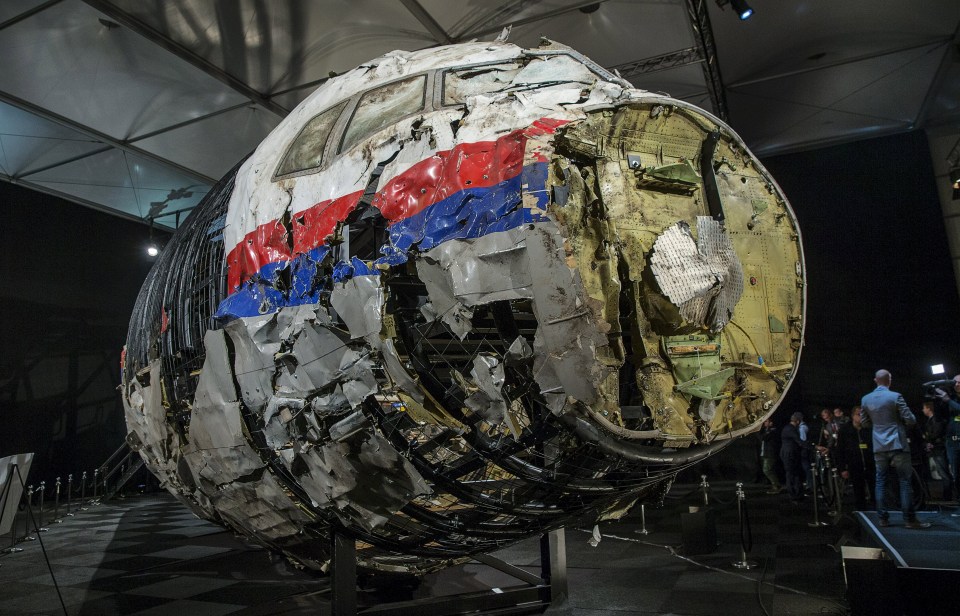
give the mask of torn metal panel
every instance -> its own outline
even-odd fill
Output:
[[[382,325],[382,312],[384,300],[382,286],[378,275],[355,276],[346,281],[335,284],[330,300],[338,315],[345,321],[352,338],[364,338],[371,335],[379,335]]]
[[[272,541],[297,536],[310,519],[300,511],[270,473],[264,473],[260,478],[245,482],[235,482],[221,487],[214,498],[218,514],[231,526],[269,545]]]
[[[381,345],[380,350],[386,372],[397,386],[405,393],[421,404],[424,402],[424,395],[419,385],[403,365],[393,339],[388,337]]]
[[[368,397],[378,391],[378,383],[372,371],[373,361],[368,355],[352,350],[348,350],[341,355],[338,371],[338,377],[343,393],[353,408],[357,408]]]
[[[281,358],[282,367],[276,381],[277,394],[294,397],[304,397],[327,386],[334,381],[340,368],[342,359],[349,350],[344,341],[333,330],[314,324],[306,324],[294,343],[288,358]]]
[[[663,291],[680,310],[682,316],[690,323],[716,331],[722,329],[732,316],[734,307],[743,291],[743,273],[739,260],[722,223],[701,215],[697,220],[698,239],[693,238],[688,224],[682,221],[664,231],[654,244],[651,266],[658,283]]]
[[[204,337],[206,356],[198,384],[189,430],[190,444],[200,454],[195,459],[206,467],[205,478],[217,485],[232,481],[261,469],[264,465],[243,434],[239,403],[228,354],[224,332],[217,330],[209,330]],[[192,463],[195,472],[204,475]]]
[[[526,253],[525,236],[521,230],[514,229],[463,242],[449,241],[423,255],[424,266],[431,269],[424,279],[429,288],[433,288],[443,304],[433,300],[435,307],[442,312],[445,306],[448,310],[452,302],[444,301],[451,297],[467,308],[497,301],[532,298],[532,276]],[[434,270],[438,267],[442,272],[443,286],[439,288],[441,275]]]
[[[274,357],[280,347],[280,342],[275,336],[277,330],[276,315],[249,319],[238,319],[230,323],[224,328],[229,336],[234,347],[234,369],[244,404],[254,412],[261,412],[273,393],[273,376],[276,371]],[[274,340],[270,342],[264,341],[269,332],[274,334]]]
[[[445,324],[462,340],[472,328],[472,311],[455,298],[449,276],[438,262],[425,256],[417,261],[417,269],[420,279],[426,286],[430,301],[420,309],[430,322],[439,320]]]
[[[374,433],[354,433],[355,437],[344,442],[332,443],[305,453],[301,457],[307,468],[302,484],[318,506],[330,502],[335,504],[338,516],[349,524],[358,524],[368,530],[384,525],[391,516],[416,497],[429,494],[430,490],[422,476],[382,437]],[[374,477],[376,481],[364,481]]]

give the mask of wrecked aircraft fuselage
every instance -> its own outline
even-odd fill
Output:
[[[688,103],[636,89],[561,44],[527,50],[505,43],[470,43],[410,53],[394,52],[327,82],[290,114],[242,164],[220,182],[178,231],[144,285],[131,324],[122,386],[130,441],[164,486],[201,516],[218,521],[319,570],[328,566],[329,530],[333,525],[356,537],[361,565],[382,570],[421,573],[567,523],[576,516],[619,517],[636,502],[662,496],[676,472],[754,430],[773,412],[796,371],[803,337],[805,275],[797,222],[781,190],[728,126]]]

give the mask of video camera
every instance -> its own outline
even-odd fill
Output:
[[[924,393],[924,398],[929,400],[938,398],[935,390],[939,388],[949,394],[953,389],[954,383],[953,379],[942,379],[923,383],[922,386]]]

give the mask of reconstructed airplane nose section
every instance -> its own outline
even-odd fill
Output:
[[[565,524],[576,516],[619,517],[637,501],[662,497],[676,472],[757,428],[775,409],[797,369],[803,333],[805,275],[797,223],[781,190],[728,126],[688,103],[638,90],[561,44],[526,50],[504,43],[470,43],[412,53],[395,52],[327,82],[292,113],[243,164],[221,181],[178,231],[143,287],[131,324],[122,383],[130,440],[165,487],[202,516],[221,522],[316,569],[326,568],[331,526],[356,536],[361,565],[387,571],[424,572]]]

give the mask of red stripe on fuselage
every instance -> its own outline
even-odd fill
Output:
[[[391,179],[375,195],[372,202],[389,222],[403,220],[448,197],[469,188],[486,188],[515,177],[522,171],[527,138],[551,134],[569,121],[542,117],[526,128],[513,131],[493,141],[462,143],[447,151],[441,151],[415,164]],[[231,292],[269,263],[286,260],[324,244],[339,222],[344,221],[362,197],[362,190],[319,203],[293,215],[291,239],[280,221],[265,223],[246,235],[228,254],[228,288]],[[534,162],[545,162],[546,158],[537,152],[532,152]]]

